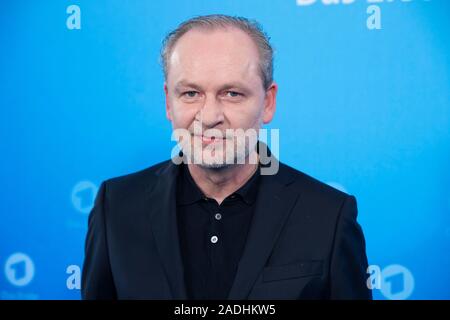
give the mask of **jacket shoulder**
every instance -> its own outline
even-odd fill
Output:
[[[342,203],[345,199],[349,197],[350,195],[331,186],[326,183],[319,180],[306,173],[296,169],[286,164],[280,163],[280,172],[285,176],[290,177],[295,185],[303,194],[307,194],[310,199],[320,201],[332,202],[338,204]]]
[[[109,191],[109,192],[129,190],[130,191],[136,190],[136,188],[141,189],[150,187],[156,180],[161,171],[168,167],[171,161],[172,160],[166,160],[141,170],[108,179],[103,182]]]

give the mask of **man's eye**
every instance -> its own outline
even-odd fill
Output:
[[[237,97],[242,96],[242,94],[238,92],[234,91],[227,91],[227,95],[230,97]]]
[[[187,91],[183,93],[183,95],[189,98],[193,98],[197,96],[198,94],[198,92],[196,91]]]

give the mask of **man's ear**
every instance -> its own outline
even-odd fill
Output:
[[[168,91],[167,83],[165,82],[164,84],[165,100],[166,116],[169,121],[172,121],[171,109],[169,100]]]
[[[278,89],[278,85],[274,82],[272,82],[272,83],[268,89],[266,90],[264,107],[263,116],[263,123],[266,124],[272,121],[276,108],[276,97]]]

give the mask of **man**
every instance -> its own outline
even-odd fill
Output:
[[[252,139],[239,139],[239,132],[256,132],[273,118],[276,106],[277,85],[272,78],[273,53],[267,37],[256,23],[243,18],[220,15],[209,15],[188,20],[167,36],[163,45],[162,58],[165,77],[166,114],[172,125],[181,150],[179,156],[139,172],[108,180],[102,183],[90,216],[82,283],[82,298],[90,299],[371,299],[371,293],[366,284],[367,261],[363,233],[356,220],[357,210],[355,198],[332,188],[296,170],[278,162],[265,145]],[[271,167],[277,170],[262,171]]]

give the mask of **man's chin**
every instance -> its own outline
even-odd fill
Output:
[[[214,157],[208,154],[201,157],[202,153],[198,153],[197,156],[196,160],[198,160],[199,161],[194,161],[193,163],[198,166],[205,169],[216,169],[218,170],[226,168],[231,166],[234,164],[233,162],[229,163],[226,161],[225,154],[224,156],[222,152],[215,157]]]
[[[220,163],[212,163],[202,162],[204,163],[195,164],[204,169],[209,169],[218,170],[225,169],[233,165],[234,164]]]
[[[216,153],[211,154],[208,152],[205,153],[205,150],[196,150],[194,154],[189,152],[183,151],[184,155],[184,159],[185,163],[189,163],[194,164],[202,168],[207,169],[216,169],[218,170],[228,168],[240,164],[244,164],[250,159],[247,159],[248,155],[248,151],[242,154],[226,154],[221,150]]]

